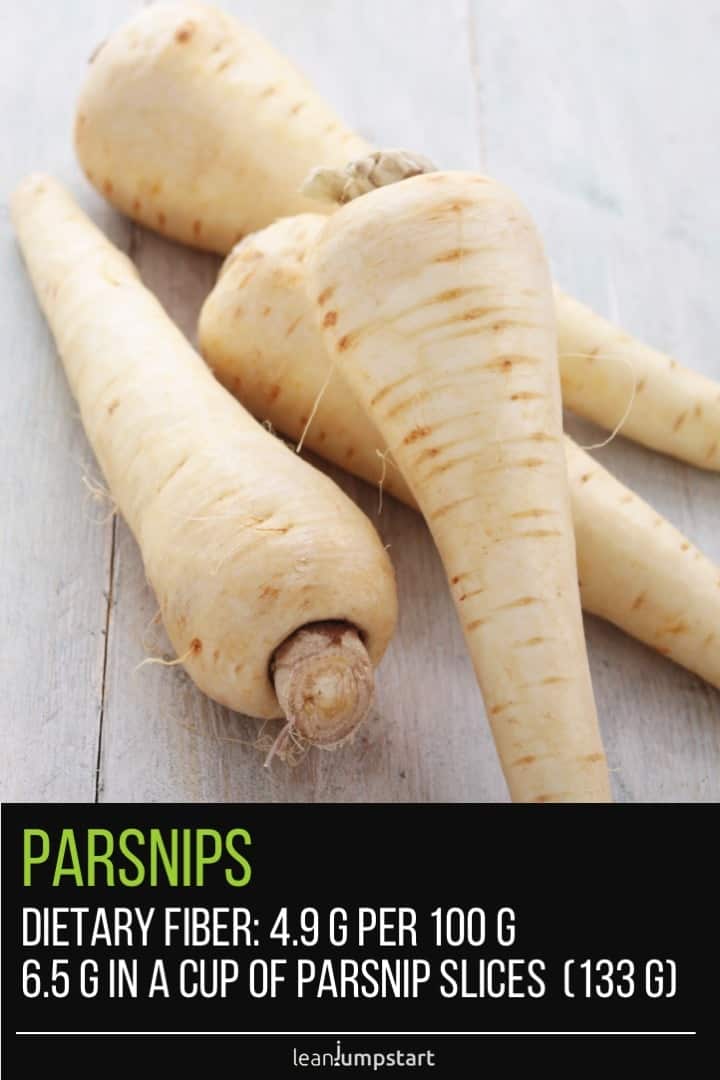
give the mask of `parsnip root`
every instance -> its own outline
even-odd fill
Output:
[[[445,567],[511,795],[515,801],[549,802],[606,801],[610,798],[608,771],[598,729],[582,627],[564,450],[551,284],[540,240],[524,207],[508,190],[485,177],[467,173],[417,175],[361,195],[327,218],[307,263],[316,317],[331,357],[387,443],[432,532]]]
[[[24,182],[12,198],[13,220],[35,289],[52,329],[90,441],[113,497],[140,545],[147,577],[157,596],[164,624],[179,661],[202,690],[227,707],[260,718],[280,718],[284,714],[270,674],[274,658],[281,696],[292,711],[291,720],[308,739],[324,746],[349,733],[372,689],[371,665],[379,661],[392,633],[396,616],[394,577],[388,556],[367,517],[326,477],[315,470],[264,429],[219,384],[142,283],[131,261],[110,244],[51,177],[35,176]],[[344,623],[337,646],[316,624]]]

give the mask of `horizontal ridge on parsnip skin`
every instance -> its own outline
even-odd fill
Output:
[[[329,479],[303,461],[253,419],[218,383],[140,279],[132,262],[106,239],[54,179],[44,176],[28,177],[12,197],[12,217],[30,276],[52,330],[89,439],[113,497],[140,545],[147,578],[156,593],[164,624],[179,659],[198,686],[217,702],[255,717],[272,718],[284,714],[278,699],[294,703],[290,723],[318,744],[338,740],[361,718],[352,711],[369,701],[371,666],[380,660],[396,623],[395,581],[389,558],[368,518]],[[280,682],[274,687],[270,674],[274,662]]]
[[[477,173],[434,173],[412,177],[366,193],[328,216],[308,257],[308,284],[328,353],[386,442],[434,536],[449,581],[512,799],[524,802],[604,802],[610,799],[609,775],[598,728],[583,631],[563,438],[552,287],[542,244],[529,214],[512,191]],[[462,601],[455,586],[463,582]]]
[[[189,245],[226,254],[242,236],[283,216],[319,208],[300,194],[300,186],[313,166],[338,167],[371,151],[370,144],[348,129],[290,62],[253,31],[217,8],[186,0],[177,4],[152,4],[120,27],[93,56],[76,110],[75,141],[79,160],[93,185],[118,208],[142,224]],[[643,344],[557,290],[556,299],[564,405],[612,431],[626,416],[621,433],[651,448],[705,469],[720,470],[720,384],[679,365],[674,359]]]
[[[215,287],[202,308],[198,330],[201,351],[219,379],[258,417],[297,442],[303,435],[305,447],[386,490],[411,506],[418,506],[373,422],[363,413],[338,369],[328,378],[331,362],[315,316],[317,299],[307,291],[307,260],[325,220],[323,215],[305,214],[283,219],[241,242],[226,259]],[[582,603],[585,610],[602,617],[720,688],[720,570],[665,519],[566,436],[564,444],[568,469]],[[440,460],[440,451],[417,444],[419,461]],[[470,294],[458,291],[458,310],[472,311]],[[468,592],[461,580],[456,586],[458,598]]]

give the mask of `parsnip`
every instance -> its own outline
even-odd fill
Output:
[[[449,580],[512,797],[517,801],[604,801],[610,798],[607,767],[600,740],[583,635],[565,460],[551,284],[540,240],[525,209],[511,193],[487,178],[467,173],[435,173],[414,177],[365,194],[329,216],[309,257],[309,285],[329,352],[386,441],[433,534]]]
[[[104,43],[93,57],[78,105],[75,124],[76,151],[88,178],[115,206],[138,221],[173,238],[203,249],[226,252],[241,236],[285,214],[318,208],[298,192],[309,170],[317,164],[338,165],[367,151],[367,143],[347,129],[292,65],[259,36],[216,8],[186,0],[177,4],[153,4],[138,13]]]
[[[257,717],[279,717],[284,711],[291,726],[319,745],[347,736],[368,709],[372,688],[371,662],[378,663],[392,632],[396,615],[394,580],[387,554],[367,518],[327,479],[273,438],[219,385],[140,280],[131,261],[111,245],[52,178],[35,175],[16,191],[11,208],[23,253],[39,299],[53,331],[88,436],[114,498],[140,545],[148,579],[158,598],[165,627],[183,665],[200,688],[220,703]]]
[[[298,194],[300,185],[311,165],[339,166],[350,158],[368,153],[371,147],[345,127],[289,63],[258,36],[215,8],[186,1],[170,5],[152,4],[116,32],[94,57],[77,109],[75,135],[77,153],[88,178],[117,207],[141,223],[191,245],[225,253],[247,232],[270,224],[276,217],[319,208]],[[557,292],[562,391],[567,406],[613,430],[633,403],[621,433],[650,447],[707,469],[720,469],[720,385],[694,373],[610,326],[589,310]]]
[[[720,469],[720,384],[682,366],[674,359],[643,344],[556,288],[555,288],[563,401],[570,409],[610,430],[622,421],[620,433],[650,448],[670,455],[699,467],[714,470]]]
[[[324,225],[324,216],[307,214],[282,220],[240,243],[226,260],[217,283],[202,309],[199,327],[200,348],[217,376],[261,420],[267,420],[297,442],[305,430],[304,445],[376,485],[383,478],[383,487],[408,504],[416,505],[400,471],[390,458],[376,426],[358,405],[338,369],[322,391],[331,365],[306,287],[307,255]],[[565,445],[583,608],[604,618],[720,688],[720,570],[653,509],[566,437]],[[306,425],[316,402],[317,406],[311,425]]]

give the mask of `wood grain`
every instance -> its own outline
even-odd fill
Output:
[[[92,47],[135,5],[117,0],[98,0],[70,19],[66,6],[35,1],[3,6],[0,16],[0,54],[3,148],[0,160],[2,259],[0,318],[7,340],[2,352],[1,443],[3,452],[0,554],[5,571],[0,579],[0,606],[4,630],[0,667],[3,691],[0,719],[3,748],[0,793],[4,799],[87,801],[94,799],[99,729],[102,707],[107,601],[113,530],[106,506],[93,500],[82,481],[98,477],[47,328],[37,306],[14,239],[7,208],[8,195],[26,172],[47,168],[69,184],[83,204],[122,247],[127,245],[130,228],[85,187],[74,162],[71,140],[74,95]]]
[[[401,601],[400,629],[379,672],[376,714],[354,742],[335,753],[311,753],[293,770],[279,762],[263,770],[256,722],[228,713],[198,692],[181,669],[138,664],[167,650],[136,546],[123,522],[91,522],[106,515],[82,487],[82,464],[91,460],[47,330],[23,275],[6,214],[3,218],[3,323],[9,330],[3,410],[6,499],[0,542],[9,572],[0,583],[7,635],[2,664],[5,685],[3,798],[20,799],[191,801],[480,801],[506,798],[484,712],[437,557],[420,518],[387,498],[378,518],[376,492],[352,478],[334,475],[374,518],[396,565]],[[298,63],[352,125],[375,143],[419,149],[444,166],[484,168],[515,186],[542,226],[556,275],[566,289],[708,374],[720,377],[720,319],[714,305],[719,259],[711,241],[720,224],[715,188],[720,156],[714,136],[720,121],[713,42],[719,28],[716,3],[698,1],[690,21],[672,0],[554,0],[551,6],[528,0],[390,0],[347,7],[345,0],[315,0],[311,6],[273,0],[225,0],[224,6],[262,32]],[[67,181],[99,223],[134,257],[144,279],[191,338],[200,306],[214,280],[219,260],[184,250],[121,220],[88,191],[73,160],[70,133],[74,98],[91,48],[140,3],[121,0],[48,6],[35,0],[0,15],[0,59],[7,89],[2,117],[14,149],[0,167],[4,196],[30,168],[47,168]],[[620,800],[717,801],[720,797],[720,694],[597,619],[586,620],[598,703]],[[677,465],[618,439],[597,456],[720,561],[718,478]],[[582,441],[596,441],[597,431],[570,421]]]

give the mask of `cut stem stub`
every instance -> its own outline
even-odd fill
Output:
[[[271,670],[277,698],[291,728],[314,745],[324,747],[332,746],[348,738],[369,714],[374,692],[373,669],[365,647],[357,630],[346,622],[323,622],[302,627],[289,637],[275,652]]]

